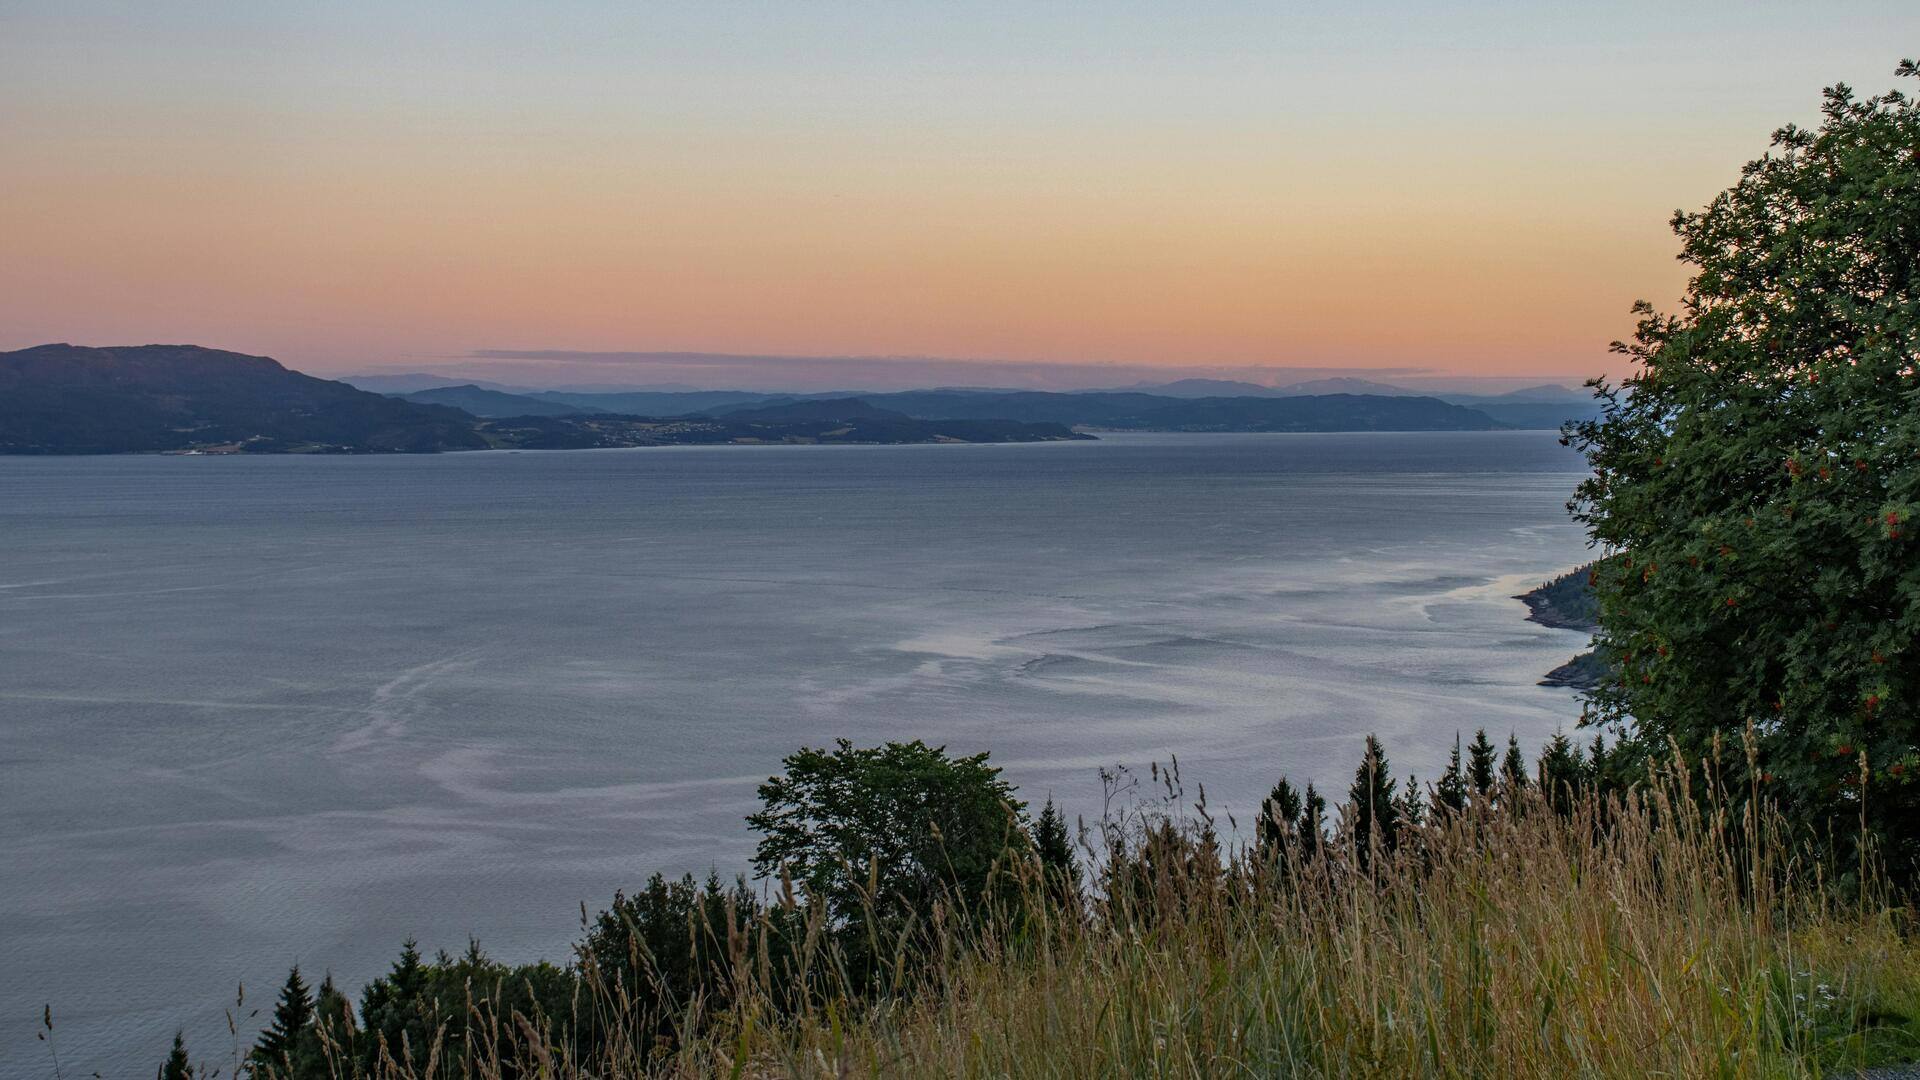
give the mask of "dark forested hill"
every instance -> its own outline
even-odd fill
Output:
[[[170,345],[94,348],[55,344],[0,354],[0,453],[103,453],[202,449],[250,452],[414,452],[485,447],[469,416],[457,410],[399,400],[291,371],[269,358],[189,346]]]
[[[607,411],[596,407],[552,400],[546,398],[502,392],[468,384],[456,386],[432,388],[390,395],[419,404],[443,405],[459,409],[478,417],[555,416],[601,413]]]

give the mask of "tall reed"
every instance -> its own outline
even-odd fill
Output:
[[[500,987],[474,987],[459,1054],[436,1051],[425,1066],[391,1053],[372,1071],[377,1077],[902,1076],[1756,1077],[1848,1074],[1872,1062],[1920,1059],[1920,953],[1910,910],[1856,869],[1841,879],[1755,791],[1725,791],[1713,766],[1676,759],[1628,791],[1508,789],[1402,829],[1390,848],[1374,835],[1364,858],[1350,826],[1260,851],[1223,841],[1203,799],[1188,809],[1174,774],[1157,774],[1161,796],[1112,810],[1083,835],[1091,881],[1069,892],[1027,861],[1009,862],[1017,900],[974,911],[959,897],[858,950],[878,972],[857,976],[824,920],[790,892],[758,919],[696,912],[726,990],[673,1001],[657,1016],[587,962],[571,1017],[529,1016],[502,1008]],[[342,1045],[333,1075],[355,1074]]]

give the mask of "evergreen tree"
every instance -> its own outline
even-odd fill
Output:
[[[336,987],[329,972],[323,976],[323,980],[315,996],[314,1038],[311,1042],[313,1052],[298,1062],[303,1076],[330,1077],[331,1072],[323,1058],[324,1044],[329,1043],[345,1048],[352,1045],[354,1033],[353,1013],[350,1001]]]
[[[303,1043],[311,1035],[314,1016],[314,1002],[296,963],[291,969],[280,993],[271,1022],[258,1038],[249,1060],[256,1076],[293,1076],[296,1058],[304,1048]]]
[[[363,990],[360,1011],[365,1037],[360,1048],[362,1062],[368,1072],[375,1072],[381,1059],[382,1048],[397,1063],[416,1069],[424,1067],[428,1047],[428,973],[415,940],[410,935],[403,943],[401,955],[387,975],[373,981]]]
[[[177,1031],[173,1039],[171,1051],[158,1073],[158,1080],[192,1080],[193,1073],[185,1047],[182,1033]]]
[[[1420,787],[1416,776],[1410,771],[1399,796],[1397,808],[1400,826],[1404,829],[1416,828],[1424,823],[1426,815],[1426,800],[1422,798]]]
[[[1455,746],[1452,751],[1447,769],[1433,791],[1432,808],[1436,818],[1449,813],[1456,814],[1464,812],[1470,797],[1468,782],[1463,770],[1460,738],[1457,733]]]
[[[1349,791],[1346,812],[1352,815],[1355,851],[1362,865],[1368,865],[1375,844],[1383,851],[1392,851],[1398,840],[1399,808],[1395,796],[1396,783],[1391,777],[1389,764],[1378,738],[1371,734],[1367,737],[1365,753]]]
[[[1496,756],[1495,749],[1483,728],[1476,731],[1476,736],[1469,748],[1469,764],[1467,775],[1474,793],[1484,798],[1491,797],[1495,781],[1495,770]]]
[[[1257,852],[1262,860],[1271,864],[1282,863],[1291,838],[1297,829],[1303,806],[1301,796],[1283,776],[1262,803],[1256,827]]]
[[[1527,771],[1524,757],[1518,745],[1516,736],[1510,734],[1507,750],[1501,765],[1502,780],[1505,785],[1515,791],[1524,790],[1528,785]]]
[[[1317,791],[1310,780],[1303,796],[1298,832],[1302,842],[1301,849],[1302,857],[1311,857],[1318,854],[1325,838],[1325,823],[1326,801]]]
[[[1543,749],[1539,763],[1540,782],[1552,805],[1563,813],[1569,812],[1578,789],[1586,782],[1586,767],[1579,750],[1564,733],[1556,732]]]
[[[1612,751],[1606,745],[1603,735],[1596,734],[1588,753],[1588,775],[1597,790],[1603,794],[1616,790],[1620,785],[1618,771],[1621,757],[1616,746]]]
[[[1033,835],[1034,849],[1049,887],[1057,898],[1063,899],[1076,891],[1079,879],[1078,865],[1064,818],[1049,797],[1035,823]]]

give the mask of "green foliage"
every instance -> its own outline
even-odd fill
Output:
[[[1563,732],[1557,732],[1547,742],[1539,759],[1538,772],[1543,792],[1550,804],[1563,813],[1569,813],[1578,795],[1579,789],[1588,779],[1588,765],[1583,759],[1580,751]]]
[[[1395,796],[1397,782],[1390,776],[1390,766],[1379,740],[1371,733],[1366,740],[1363,758],[1355,773],[1344,810],[1350,816],[1355,854],[1362,866],[1368,865],[1375,851],[1390,852],[1396,848],[1401,824],[1400,805]]]
[[[1025,845],[1024,806],[984,753],[957,758],[919,741],[859,749],[843,738],[832,750],[805,748],[784,760],[784,774],[769,779],[758,791],[765,806],[746,819],[762,836],[753,859],[760,877],[788,875],[806,887],[810,900],[822,904],[839,927],[863,926],[873,920],[888,926],[928,917],[938,903],[959,914],[975,913],[996,895],[995,873],[1007,856]]]
[[[1287,846],[1282,860],[1256,846],[1222,845],[1203,794],[1188,818],[1176,770],[1154,770],[1166,797],[1101,820],[1104,855],[1087,891],[1057,894],[1040,874],[1070,852],[1062,813],[1048,801],[1014,867],[1030,904],[988,906],[979,919],[933,919],[926,932],[893,934],[886,978],[861,973],[863,939],[829,925],[824,906],[761,902],[741,881],[654,878],[592,920],[570,966],[499,964],[471,941],[463,954],[425,959],[410,939],[389,973],[364,987],[359,1027],[329,978],[312,997],[295,970],[247,1071],[259,1079],[478,1077],[924,1073],[931,1039],[971,1062],[952,1075],[1115,1072],[1208,1074],[1230,1066],[1278,1073],[1420,1075],[1444,1055],[1464,1075],[1497,1075],[1510,1062],[1552,1060],[1540,1075],[1614,1075],[1664,1052],[1663,1075],[1822,1075],[1911,1058],[1920,1044],[1919,952],[1875,888],[1834,890],[1834,854],[1807,856],[1790,823],[1764,802],[1731,814],[1712,762],[1669,758],[1638,774],[1612,772],[1620,755],[1597,739],[1589,760],[1562,734],[1543,745],[1533,786],[1496,783],[1494,800],[1474,796],[1459,754],[1430,796],[1411,780],[1395,786],[1380,741],[1370,737],[1334,843],[1322,846],[1325,800],[1282,779],[1264,804],[1258,837]],[[979,1036],[1020,1030],[1018,1050]],[[1181,1008],[1179,1023],[1135,1021]],[[1161,1042],[1184,1044],[1172,1069]]]
[[[433,1017],[427,1001],[428,975],[416,942],[411,936],[403,942],[401,954],[387,975],[373,981],[362,991],[361,1022],[366,1038],[365,1053],[370,1060],[379,1061],[383,1056],[410,1066],[424,1064],[430,1047]]]
[[[1255,831],[1257,849],[1263,862],[1277,865],[1283,861],[1286,853],[1301,826],[1300,821],[1303,808],[1302,797],[1286,777],[1281,777],[1266,799],[1262,801]]]
[[[1524,790],[1528,785],[1528,772],[1524,756],[1519,747],[1516,736],[1510,734],[1508,746],[1501,765],[1501,782],[1510,793]]]
[[[1034,824],[1033,833],[1033,849],[1042,869],[1051,892],[1058,898],[1064,899],[1071,896],[1077,891],[1079,883],[1079,870],[1072,842],[1063,816],[1049,797]]]
[[[302,1062],[315,1056],[314,1001],[297,964],[291,968],[282,987],[270,1022],[257,1039],[248,1059],[252,1076],[290,1079],[303,1076]]]
[[[1467,774],[1474,794],[1483,798],[1490,798],[1494,790],[1496,751],[1483,728],[1477,730],[1473,741],[1469,748],[1470,758]]]
[[[415,942],[409,938],[389,973],[369,983],[361,992],[361,1031],[350,1031],[343,1016],[334,1042],[354,1049],[361,1067],[370,1074],[384,1070],[422,1074],[434,1059],[459,1076],[487,1052],[481,1033],[490,1026],[518,1014],[557,1042],[579,1047],[587,1033],[572,1014],[579,982],[573,973],[545,962],[518,966],[503,965],[489,958],[474,940],[458,958],[441,951],[430,961],[424,960]],[[295,1073],[299,1080],[324,1080],[330,1073]]]
[[[1432,811],[1437,816],[1445,814],[1458,814],[1465,811],[1471,797],[1468,781],[1463,770],[1460,738],[1456,734],[1456,742],[1449,759],[1449,763],[1439,782],[1435,786],[1432,796]]]
[[[1592,565],[1584,565],[1548,581],[1520,597],[1529,605],[1534,620],[1553,626],[1590,630],[1598,628],[1599,608],[1591,580]]]
[[[1299,833],[1302,839],[1302,854],[1308,858],[1319,854],[1325,838],[1327,802],[1317,791],[1310,780],[1305,790],[1300,820]]]
[[[1427,814],[1427,801],[1422,795],[1420,786],[1416,776],[1410,771],[1396,800],[1397,815],[1401,825],[1410,828],[1416,828],[1424,824]]]
[[[1920,554],[1914,517],[1920,510],[1920,104],[1898,92],[1860,99],[1840,85],[1827,91],[1819,129],[1781,128],[1769,153],[1745,166],[1738,182],[1697,213],[1676,213],[1672,223],[1693,274],[1678,315],[1659,314],[1642,302],[1634,341],[1614,346],[1639,369],[1617,386],[1595,381],[1604,415],[1567,430],[1594,468],[1570,507],[1609,553],[1593,576],[1602,611],[1601,646],[1618,664],[1617,677],[1592,694],[1593,719],[1637,732],[1643,748],[1675,744],[1697,759],[1751,727],[1757,740],[1750,774],[1744,754],[1729,755],[1734,786],[1763,785],[1803,822],[1864,823],[1910,868],[1920,856],[1920,748]]]
[[[156,1075],[159,1080],[192,1080],[193,1072],[184,1043],[183,1034],[177,1031],[173,1039],[171,1051]]]
[[[730,1001],[733,988],[729,973],[734,958],[731,947],[762,914],[762,905],[741,877],[731,889],[724,888],[716,873],[701,887],[690,874],[671,882],[656,872],[636,894],[617,893],[610,907],[600,912],[577,951],[580,967],[624,1001],[639,1024],[665,1034],[679,1011],[697,996],[711,1008],[724,1008]]]

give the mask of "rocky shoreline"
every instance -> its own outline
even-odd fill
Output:
[[[1598,630],[1597,605],[1588,582],[1591,567],[1591,563],[1577,568],[1516,597],[1528,606],[1530,621],[1554,628],[1594,632]],[[1540,685],[1590,689],[1598,685],[1607,669],[1595,649],[1588,649],[1547,673],[1540,681]]]

